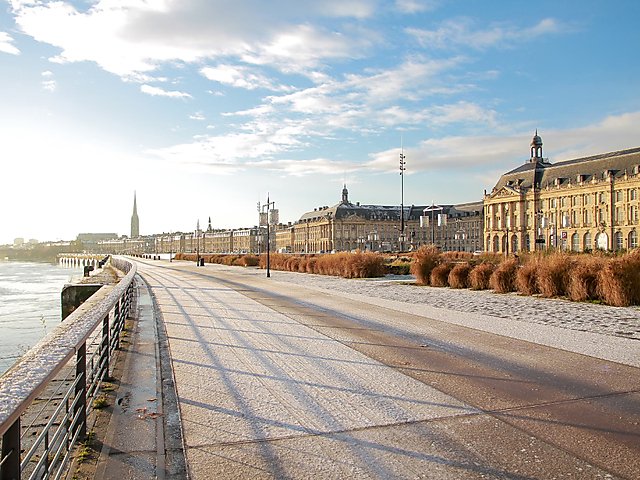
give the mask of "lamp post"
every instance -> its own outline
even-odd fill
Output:
[[[171,263],[172,261],[172,244],[173,236],[171,232],[169,232],[169,259]]]
[[[404,251],[404,188],[404,173],[406,170],[406,164],[405,157],[403,153],[403,146],[401,140],[401,151],[400,156],[399,165],[401,180],[401,208],[400,215],[401,219],[400,238],[401,251]]]
[[[270,201],[269,193],[268,192],[267,203],[261,206],[264,211],[266,206],[266,217],[267,239],[266,252],[267,260],[266,277],[270,279],[270,223],[269,212],[271,205],[275,206],[275,202]],[[264,218],[265,212],[263,211],[261,217]]]
[[[510,222],[509,211],[509,205],[505,203],[504,208],[504,224],[506,228],[505,249],[505,258],[508,258],[509,250],[509,226]]]
[[[199,219],[198,219],[195,233],[196,237],[196,266],[200,266],[199,253],[199,231],[200,233]]]

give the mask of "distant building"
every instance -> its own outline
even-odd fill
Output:
[[[137,212],[136,192],[134,190],[134,196],[133,213],[131,219],[131,233],[130,238],[138,238],[139,236],[139,218]]]
[[[15,245],[19,246],[24,245],[25,241],[24,238],[19,237],[14,239],[14,245]]]
[[[84,243],[93,242],[97,242],[103,240],[109,240],[118,238],[117,233],[79,233],[76,240]]]
[[[405,206],[402,214],[404,218],[404,237],[401,230],[401,206],[362,205],[358,202],[352,203],[348,197],[348,191],[345,185],[342,191],[342,201],[332,207],[322,206],[304,214],[294,226],[294,241],[292,251],[296,253],[307,253],[360,250],[389,252],[415,250],[422,245],[435,244],[446,251],[454,250],[473,251],[482,247],[482,238],[483,206],[481,202],[460,205],[432,206]]]
[[[551,247],[565,250],[580,251],[595,249],[613,250],[638,247],[640,174],[640,148],[635,148],[564,161],[553,164],[543,157],[542,150],[543,142],[537,131],[531,142],[531,158],[519,167],[502,175],[492,191],[484,196],[485,226],[485,250],[496,252],[516,252],[522,250],[539,250]]]

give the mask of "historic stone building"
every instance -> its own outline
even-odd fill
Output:
[[[324,206],[303,214],[294,227],[292,252],[297,253],[310,253],[353,250],[393,252],[415,250],[422,245],[435,243],[446,251],[451,250],[472,251],[482,247],[482,203],[439,206],[404,206],[404,236],[401,235],[401,206],[364,205],[349,202],[347,186],[342,190],[342,201],[333,207]]]
[[[629,149],[560,162],[553,164],[543,157],[542,150],[543,142],[536,132],[531,143],[531,158],[523,165],[503,175],[490,193],[484,195],[485,229],[485,248],[489,251],[505,253],[554,247],[566,250],[581,251],[598,248],[609,250],[638,247],[638,198],[640,187],[640,148]]]

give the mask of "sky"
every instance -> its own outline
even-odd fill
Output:
[[[401,197],[399,154],[405,154],[404,204],[447,204],[480,201],[503,174],[525,162],[530,155],[529,145],[536,128],[544,142],[544,155],[552,162],[640,146],[640,1],[625,1],[359,0],[269,1],[243,0],[0,0],[0,244],[12,243],[15,237],[42,241],[73,240],[80,233],[113,232],[128,236],[135,192],[142,235],[192,230],[211,221],[214,228],[246,228],[258,223],[257,202],[274,201],[282,222],[295,222],[306,210],[339,203],[345,181],[353,203],[399,205]]]

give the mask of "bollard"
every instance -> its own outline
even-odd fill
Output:
[[[90,272],[94,270],[94,267],[90,265],[86,265],[88,266],[84,266],[84,277],[88,277],[90,276]]]

